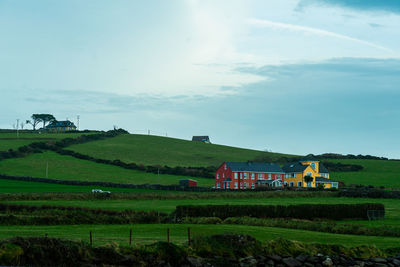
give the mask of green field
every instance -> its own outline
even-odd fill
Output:
[[[172,138],[144,135],[128,134],[103,140],[70,146],[68,149],[97,158],[113,160],[118,159],[124,162],[148,165],[187,166],[218,166],[225,161],[243,161],[254,160],[257,156],[266,155],[273,157],[283,156],[285,154],[279,154],[219,145],[201,143]]]
[[[386,212],[386,216],[385,220],[373,221],[370,226],[384,224],[388,226],[400,226],[400,200],[392,199],[379,199],[357,198],[320,197],[312,198],[301,197],[293,198],[276,198],[231,198],[227,199],[223,198],[217,199],[166,199],[136,200],[92,200],[88,201],[80,200],[58,200],[50,201],[46,200],[24,201],[7,201],[7,203],[23,204],[28,205],[48,205],[69,206],[93,208],[97,208],[117,210],[123,210],[130,209],[148,211],[152,210],[169,213],[175,210],[176,205],[263,205],[281,205],[304,204],[343,204],[366,203],[381,203],[385,205]]]
[[[121,188],[108,187],[96,186],[82,186],[68,185],[56,184],[37,182],[33,182],[12,180],[0,179],[0,193],[29,193],[33,192],[42,193],[89,193],[93,189],[99,189],[114,192],[159,192],[159,190],[153,190]]]
[[[60,155],[54,152],[48,151],[48,152],[32,154],[24,158],[18,158],[8,159],[0,161],[0,173],[15,176],[29,176],[42,178],[46,176],[46,165],[48,161],[48,177],[55,179],[85,181],[98,181],[118,183],[137,184],[164,184],[162,185],[178,184],[179,180],[186,177],[171,175],[160,175],[134,170],[125,169],[117,166],[103,164],[82,160],[69,156]],[[214,185],[214,179],[200,178],[195,178],[198,182],[198,186],[206,186],[210,187]]]
[[[356,172],[335,172],[331,174],[331,178],[336,180],[340,180],[344,181],[346,185],[353,184],[357,184],[379,186],[383,186],[389,188],[400,188],[400,161],[369,160],[363,159],[348,159],[342,160],[336,159],[338,160],[328,160],[334,162],[339,162],[345,164],[355,164],[363,166],[365,168],[363,170]]]
[[[7,151],[11,149],[15,150],[22,146],[28,145],[34,142],[50,141],[54,140],[54,141],[66,138],[75,138],[83,134],[92,134],[90,133],[44,133],[40,134],[38,133],[24,132],[20,132],[18,138],[16,133],[8,133],[0,132],[0,151]]]
[[[114,242],[127,245],[129,238],[129,229],[133,228],[133,242],[138,244],[151,243],[157,241],[166,241],[167,228],[170,228],[170,241],[176,243],[185,243],[187,240],[187,227],[191,228],[192,237],[199,235],[206,235],[228,233],[233,233],[248,234],[256,238],[261,241],[267,241],[281,237],[294,240],[311,243],[336,244],[351,246],[370,245],[374,244],[379,248],[399,247],[400,242],[400,238],[367,236],[343,235],[300,230],[266,227],[235,225],[213,225],[167,224],[138,224],[136,225],[79,225],[57,226],[0,226],[0,238],[7,238],[17,236],[42,236],[57,237],[72,240],[78,240],[89,241],[89,231],[93,232],[94,245],[99,245]]]

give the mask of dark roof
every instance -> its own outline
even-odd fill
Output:
[[[321,177],[316,177],[315,180],[317,182],[323,182],[325,183],[338,182],[336,181],[325,178]]]
[[[319,165],[319,173],[329,173],[329,171],[321,162]]]
[[[192,139],[192,141],[208,141],[210,140],[209,137],[210,136],[193,136]]]
[[[299,162],[291,162],[293,163],[289,163],[283,166],[282,168],[285,173],[295,173],[302,172],[310,165],[303,165]]]
[[[48,127],[52,128],[50,127],[76,127],[71,121],[67,120],[68,121],[54,121],[48,125],[47,124],[46,128]]]
[[[300,161],[319,161],[318,159],[313,156],[315,155],[310,154],[306,156],[301,159]]]
[[[243,162],[226,162],[227,166],[232,170],[230,171],[238,171],[259,172],[276,172],[283,173],[283,171],[281,167],[277,164],[273,163],[263,163]]]

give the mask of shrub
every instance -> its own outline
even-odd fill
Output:
[[[177,206],[175,212],[177,218],[192,217],[218,217],[222,219],[225,219],[229,217],[241,217],[245,216],[259,218],[295,218],[312,220],[316,218],[323,218],[335,220],[340,220],[349,218],[354,219],[368,219],[367,214],[367,210],[385,210],[383,204],[371,203],[373,204],[368,203],[364,204],[309,204],[282,206],[262,205],[215,205],[193,206]]]

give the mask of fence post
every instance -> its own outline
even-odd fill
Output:
[[[167,228],[167,241],[169,244],[170,240],[170,230],[171,229]]]
[[[129,241],[129,246],[133,245],[132,244],[132,228],[130,228]]]
[[[92,236],[92,231],[90,231],[90,245],[91,247],[93,243]]]
[[[191,244],[191,234],[190,227],[188,227],[188,245],[190,248]]]

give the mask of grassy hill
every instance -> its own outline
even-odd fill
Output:
[[[20,132],[18,138],[16,132],[0,132],[0,151],[7,151],[11,149],[15,150],[22,146],[28,145],[34,142],[53,141],[60,140],[66,138],[75,138],[83,134],[91,134],[89,133],[40,133],[42,134],[30,132],[24,131],[26,132]]]
[[[105,164],[101,164],[83,160],[77,159],[73,157],[60,155],[54,152],[43,152],[45,153],[32,154],[24,158],[16,158],[0,161],[0,173],[15,176],[20,176],[45,177],[46,173],[46,166],[48,161],[48,178],[66,180],[89,181],[100,181],[117,183],[138,184],[162,184],[167,185],[174,184],[178,184],[179,180],[183,178],[182,176],[168,175],[160,175],[133,170],[130,170],[115,166]],[[205,178],[195,178],[198,182],[199,186],[214,186],[214,180]]]
[[[98,158],[111,160],[118,159],[124,162],[148,165],[167,165],[172,167],[177,166],[218,166],[225,161],[245,161],[252,160],[261,155],[273,157],[288,156],[284,154],[266,152],[220,145],[210,144],[195,142],[179,139],[155,136],[127,134],[104,140],[71,146],[68,149]]]
[[[172,138],[154,136],[130,134],[124,134],[116,137],[67,147],[68,149],[97,158],[112,160],[118,159],[124,162],[149,165],[188,166],[218,166],[224,161],[247,161],[262,157],[276,158],[290,155],[252,150],[212,144],[207,144]],[[67,156],[62,156],[55,153],[48,152],[41,154],[34,154],[25,158],[9,159],[0,162],[0,173],[12,175],[45,177],[45,167],[47,160],[49,164],[49,178],[91,181],[105,181],[109,182],[141,184],[145,183],[154,184],[177,184],[181,176],[147,173],[139,171],[128,170],[118,167],[81,160]],[[379,186],[384,186],[388,188],[400,188],[400,161],[369,160],[363,159],[334,159],[328,161],[360,165],[364,167],[363,171],[353,172],[331,172],[331,179],[343,181],[347,184],[357,184]],[[14,133],[0,133],[0,150],[16,149],[20,146],[38,141],[57,140],[68,137],[76,137],[82,133],[58,134],[41,134],[29,133],[21,133],[18,139]],[[212,186],[215,182],[211,179],[195,178],[201,186]]]

